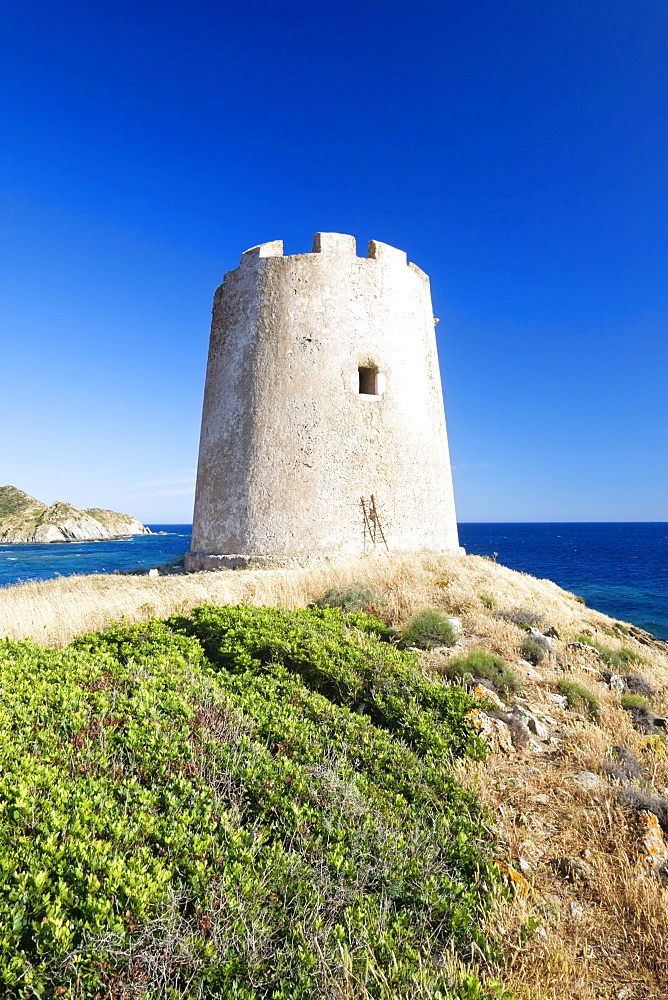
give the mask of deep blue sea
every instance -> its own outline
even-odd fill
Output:
[[[668,522],[587,522],[583,523],[463,523],[459,525],[460,541],[468,553],[490,556],[508,567],[552,580],[562,587],[583,597],[589,606],[618,619],[638,625],[658,637],[668,639]]]
[[[168,534],[139,535],[124,539],[106,541],[39,544],[0,544],[0,586],[31,580],[78,574],[111,573],[116,570],[127,571],[142,568],[149,568],[176,561],[189,549],[192,524],[170,525],[150,524],[149,528],[154,532],[164,531]]]
[[[460,541],[469,553],[491,556],[506,566],[555,581],[559,585],[584,597],[588,605],[616,618],[639,625],[659,637],[668,639],[668,522],[588,523],[554,523],[502,524],[460,523]],[[153,531],[167,531],[164,535],[138,536],[119,541],[32,545],[0,545],[0,585],[12,584],[22,580],[45,579],[59,575],[99,573],[150,567],[176,560],[189,548],[191,525],[149,525]]]

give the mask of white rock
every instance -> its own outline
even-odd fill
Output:
[[[554,693],[550,693],[548,696],[548,700],[553,703],[564,709],[568,708],[568,701],[566,696]]]
[[[623,693],[626,687],[625,682],[622,676],[617,674],[612,673],[609,679],[609,686],[611,690],[619,693]]]
[[[578,784],[582,788],[589,791],[598,790],[605,785],[604,780],[598,775],[593,772],[585,770],[570,776],[571,780]]]
[[[496,693],[485,686],[485,685],[479,684],[473,688],[471,693],[477,698],[487,701],[495,707],[505,712],[506,706]]]
[[[555,653],[550,639],[534,627],[529,627],[528,631],[531,636],[539,642],[539,644],[545,648],[548,653]]]
[[[543,680],[543,676],[534,668],[532,664],[525,660],[520,659],[518,663],[524,673],[530,680],[539,681]]]
[[[514,706],[512,715],[524,722],[529,730],[540,739],[547,739],[550,735],[550,731],[548,727],[536,717],[533,712],[521,706]]]
[[[567,644],[569,648],[584,650],[594,653],[598,657],[600,658],[600,654],[599,650],[592,646],[578,641],[572,641]]]
[[[485,713],[478,709],[471,709],[465,714],[465,718],[478,734],[487,744],[492,751],[500,751],[511,754],[515,753],[510,729],[503,721],[489,716]]]
[[[151,577],[158,577],[159,575],[159,570],[156,568],[151,568],[148,572],[148,576]]]

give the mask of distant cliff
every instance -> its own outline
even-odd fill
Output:
[[[13,486],[0,487],[0,543],[40,543],[101,540],[136,534],[151,534],[150,530],[133,517],[112,511],[94,508],[82,511],[65,502],[57,502],[49,506],[37,500]]]

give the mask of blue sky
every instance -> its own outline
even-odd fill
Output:
[[[371,237],[399,246],[431,276],[460,521],[668,520],[667,404],[668,10],[663,0],[461,0],[274,2],[52,2],[8,0],[3,9],[0,297],[0,478],[50,502],[57,499],[124,510],[152,523],[190,521],[211,301],[215,287],[247,246],[282,237],[287,252],[307,251],[316,230],[354,233],[363,249]]]

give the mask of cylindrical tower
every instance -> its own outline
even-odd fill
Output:
[[[396,248],[371,240],[367,258],[357,258],[354,237],[327,232],[315,235],[312,253],[284,256],[280,240],[246,250],[237,269],[227,274],[215,295],[205,391],[191,552],[186,555],[187,570],[287,563],[387,548],[391,551],[457,551],[459,547],[433,317],[428,277]]]

